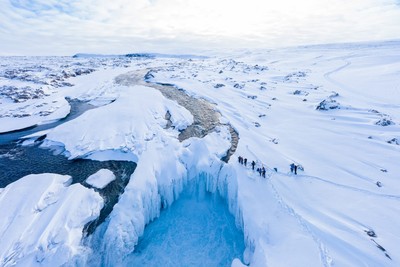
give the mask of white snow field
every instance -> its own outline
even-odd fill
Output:
[[[65,97],[87,101],[97,106],[78,117],[49,130],[41,147],[60,148],[69,159],[86,158],[97,160],[124,160],[137,162],[137,166],[118,202],[104,222],[88,238],[82,233],[83,225],[98,216],[103,201],[98,194],[79,185],[66,185],[67,177],[48,174],[25,177],[0,190],[0,218],[8,218],[0,228],[0,266],[46,266],[65,265],[122,266],[139,265],[153,266],[177,251],[187,251],[180,263],[164,261],[165,266],[221,266],[218,255],[198,254],[201,246],[214,246],[215,231],[203,232],[204,243],[195,241],[198,235],[185,232],[180,225],[197,217],[205,222],[214,215],[200,204],[193,203],[193,210],[184,205],[190,188],[204,185],[207,192],[221,196],[239,228],[243,231],[245,248],[242,255],[234,255],[227,265],[238,266],[400,266],[400,42],[391,42],[311,46],[271,50],[235,51],[203,58],[171,57],[103,58],[26,58],[34,67],[32,77],[39,77],[38,65],[47,67],[62,74],[64,60],[72,67],[81,64],[94,71],[65,79],[71,86],[46,85],[51,93],[22,101],[14,100],[5,86],[21,87],[33,82],[4,75],[20,64],[16,58],[6,58],[0,70],[0,128],[3,132],[23,128],[65,116],[69,107],[59,106]],[[178,138],[179,132],[194,123],[194,115],[175,101],[167,98],[151,84],[172,84],[192,97],[209,101],[220,114],[221,124],[203,138],[192,137],[180,142]],[[227,122],[237,131],[240,139],[234,154],[227,163],[220,160],[231,146],[232,137]],[[34,212],[47,192],[58,201],[39,212]],[[129,84],[117,84],[114,78],[125,73],[138,73]],[[257,168],[266,167],[265,179],[249,165],[254,160]],[[290,163],[301,164],[297,176],[289,171]],[[45,102],[46,110],[58,115],[39,116]],[[68,197],[73,190],[80,190],[80,199]],[[248,159],[247,167],[238,163],[238,155]],[[77,220],[73,227],[65,227],[67,220]],[[176,236],[167,230],[169,222],[176,231]],[[42,176],[48,179],[39,183],[33,178]],[[140,77],[148,72],[146,84]],[[164,232],[149,239],[156,231]],[[169,112],[171,128],[165,115]],[[23,116],[17,116],[21,110],[26,111]],[[191,219],[183,219],[186,212]],[[241,235],[231,234],[234,239]]]

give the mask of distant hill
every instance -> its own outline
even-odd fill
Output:
[[[193,58],[198,58],[196,59],[203,58],[207,58],[206,56],[190,55],[177,55],[171,54],[151,53],[131,53],[119,55],[108,55],[98,54],[82,53],[78,53],[76,54],[71,57],[76,58],[80,58],[101,57],[122,57],[143,58],[188,58],[186,59]]]

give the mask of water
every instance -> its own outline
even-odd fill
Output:
[[[160,217],[146,226],[144,234],[140,239],[138,244],[135,248],[134,252],[128,255],[123,265],[128,266],[173,266],[177,267],[182,266],[231,266],[232,260],[236,258],[242,259],[243,254],[245,247],[243,233],[236,227],[234,217],[230,214],[225,201],[219,195],[206,192],[204,183],[197,184],[191,183],[184,191],[179,198],[167,209],[162,211]]]
[[[61,124],[74,119],[80,116],[86,111],[96,107],[86,102],[74,99],[67,99],[71,107],[70,113],[63,119],[47,124],[35,126],[20,130],[0,134],[0,188],[3,188],[9,184],[29,174],[54,173],[73,176],[73,183],[80,183],[87,187],[92,187],[84,182],[88,177],[101,169],[108,169],[112,171],[117,178],[103,189],[95,189],[104,198],[104,206],[100,213],[99,218],[87,224],[85,228],[85,234],[91,234],[105,219],[111,212],[114,206],[118,201],[120,195],[123,193],[131,175],[134,171],[136,167],[136,163],[124,161],[96,161],[81,159],[69,160],[61,154],[62,150],[57,152],[46,149],[39,148],[41,141],[36,141],[32,146],[22,146],[16,141],[25,136],[40,131],[53,128]],[[43,140],[45,136],[36,139]]]
[[[74,99],[70,99],[66,98],[71,107],[70,112],[65,118],[56,121],[51,123],[35,126],[30,127],[23,129],[4,133],[0,133],[0,144],[6,144],[19,139],[25,136],[41,131],[53,128],[59,125],[68,121],[76,118],[88,110],[96,107],[86,102]]]
[[[90,223],[86,228],[88,234],[92,233],[95,228],[109,215],[113,207],[117,202],[119,197],[124,191],[125,187],[129,181],[130,176],[134,171],[137,163],[124,161],[97,161],[82,159],[69,160],[64,156],[59,153],[55,155],[52,150],[39,148],[40,141],[34,145],[30,146],[20,146],[14,143],[0,145],[0,189],[15,181],[29,174],[54,173],[65,175],[70,175],[73,179],[73,183],[82,183],[84,186],[91,187],[84,182],[88,177],[101,169],[109,169],[115,174],[116,179],[103,189],[97,190],[102,196],[105,202],[105,206],[102,210],[98,219]]]

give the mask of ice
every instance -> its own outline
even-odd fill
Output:
[[[90,264],[108,266],[128,264],[140,248],[144,259],[154,252],[154,259],[165,256],[168,249],[156,242],[141,243],[148,234],[146,228],[165,229],[167,214],[172,214],[171,219],[176,219],[175,207],[187,203],[206,204],[185,198],[185,185],[205,181],[205,189],[212,198],[220,195],[243,232],[246,249],[242,258],[233,261],[232,265],[270,266],[399,266],[398,245],[400,241],[399,193],[400,187],[397,177],[400,170],[398,162],[399,147],[394,140],[400,140],[399,96],[398,92],[400,47],[398,42],[383,42],[374,44],[330,45],[286,48],[271,50],[231,51],[209,58],[148,58],[135,61],[128,67],[99,69],[91,74],[68,79],[75,86],[55,89],[53,97],[68,96],[97,103],[98,107],[69,122],[63,124],[48,132],[43,146],[58,146],[67,150],[66,155],[72,159],[89,158],[98,160],[121,159],[137,162],[137,167],[112,212],[91,236],[82,240],[85,247],[99,254],[92,255],[88,250],[75,258],[80,265]],[[220,121],[231,125],[239,133],[239,142],[235,153],[227,164],[221,161],[231,145],[228,127],[219,126],[203,138],[190,137],[180,142],[178,138],[180,130],[187,128],[193,121],[193,116],[176,102],[167,99],[150,85],[116,84],[115,78],[122,74],[149,72],[153,75],[149,82],[161,84],[172,84],[190,96],[212,102],[221,116]],[[267,168],[267,178],[263,178],[249,168],[237,163],[238,155]],[[288,170],[292,162],[305,167],[296,176]],[[21,103],[4,102],[4,113]],[[175,127],[167,127],[166,113]],[[325,110],[315,110],[325,99]],[[166,238],[165,242],[176,242],[171,238]],[[186,246],[191,254],[197,251]],[[131,77],[134,83],[138,77]],[[192,214],[190,209],[185,215]]]
[[[84,225],[99,216],[100,211],[103,206],[103,200],[99,194],[78,184],[70,185],[72,177],[53,174],[39,174],[26,176],[4,188],[0,195],[0,213],[1,217],[0,226],[0,266],[44,266],[59,266],[68,262],[75,255],[85,252],[86,248],[81,246],[82,232]]]
[[[173,203],[169,208],[161,212],[160,217],[146,227],[144,234],[139,240],[138,244],[135,248],[134,252],[127,256],[123,264],[125,266],[231,266],[232,260],[236,258],[243,259],[244,243],[243,236],[237,229],[234,218],[229,212],[227,208],[226,203],[218,194],[213,194],[206,191],[204,180],[197,183],[191,183],[185,187],[178,200]]]
[[[160,92],[148,87],[140,86],[129,87],[125,86],[112,85],[120,96],[113,102],[108,105],[100,107],[95,110],[90,110],[75,120],[63,124],[48,133],[47,138],[49,147],[55,143],[64,145],[71,158],[90,156],[92,154],[106,151],[119,150],[134,157],[136,157],[146,150],[146,144],[153,139],[158,139],[163,128],[166,125],[165,114],[168,110],[173,110],[172,114],[176,117],[175,121],[180,121],[181,127],[189,125],[193,120],[190,113],[172,101],[163,98]],[[174,134],[179,134],[175,129]],[[101,121],[97,120],[101,117]]]
[[[86,183],[98,189],[102,189],[107,186],[110,182],[114,181],[116,178],[113,172],[107,169],[102,169],[90,176],[86,179]]]

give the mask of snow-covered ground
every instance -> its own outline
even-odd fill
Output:
[[[62,61],[82,62],[92,72],[63,79],[74,86],[59,86],[59,82],[48,85],[47,92],[23,101],[16,101],[8,94],[0,94],[0,131],[14,130],[51,120],[38,115],[45,102],[47,111],[54,110],[52,120],[68,114],[68,101],[60,106],[65,97],[89,101],[98,107],[49,131],[42,147],[65,147],[65,155],[71,158],[111,159],[135,161],[138,165],[113,211],[88,240],[80,236],[88,251],[69,259],[71,264],[84,264],[93,259],[89,247],[101,254],[101,264],[110,266],[127,262],[126,257],[133,252],[146,225],[160,215],[161,208],[167,208],[177,199],[189,180],[205,180],[207,190],[221,195],[244,233],[246,247],[242,263],[254,266],[400,266],[400,183],[398,179],[400,171],[400,41],[369,44],[327,45],[258,51],[237,51],[206,58],[162,58],[112,59],[25,58],[33,65],[52,66],[56,73],[62,72]],[[202,98],[212,103],[221,116],[221,125],[203,138],[190,138],[182,142],[178,140],[179,131],[193,123],[193,114],[172,100],[164,97],[151,83],[173,84],[195,98]],[[30,248],[39,242],[42,229],[37,228],[29,239],[1,228],[0,237],[8,233],[10,241]],[[148,73],[149,84],[116,84],[114,78],[126,73]],[[18,191],[25,177],[0,192],[1,217],[10,216],[17,211],[6,206],[4,196]],[[240,139],[236,152],[227,164],[220,160],[232,144],[227,122],[236,129]],[[20,86],[21,79],[2,76],[0,86]],[[27,253],[0,259],[23,264],[30,260]],[[20,59],[7,58],[1,70],[16,69]],[[263,179],[249,164],[254,160],[257,168],[265,166],[267,177]],[[302,165],[297,175],[290,173],[290,163]],[[12,225],[23,225],[27,220],[13,216]],[[237,163],[238,155],[248,159],[247,167]],[[0,245],[0,255],[7,255],[9,247]],[[50,250],[43,252],[50,261],[55,254]],[[30,216],[28,211],[21,210],[22,218]],[[167,112],[173,126],[168,128]],[[240,260],[234,259],[234,266],[240,266]],[[17,116],[22,110],[30,115]],[[71,253],[61,259],[66,262]],[[18,200],[18,193],[12,196]]]
[[[0,266],[32,266],[36,265],[51,266],[58,266],[68,263],[69,259],[80,253],[87,253],[87,249],[81,245],[82,231],[85,224],[98,217],[104,201],[99,194],[78,184],[71,185],[72,177],[55,174],[39,174],[26,176],[8,186],[1,192],[0,201],[1,219],[0,224]]]

